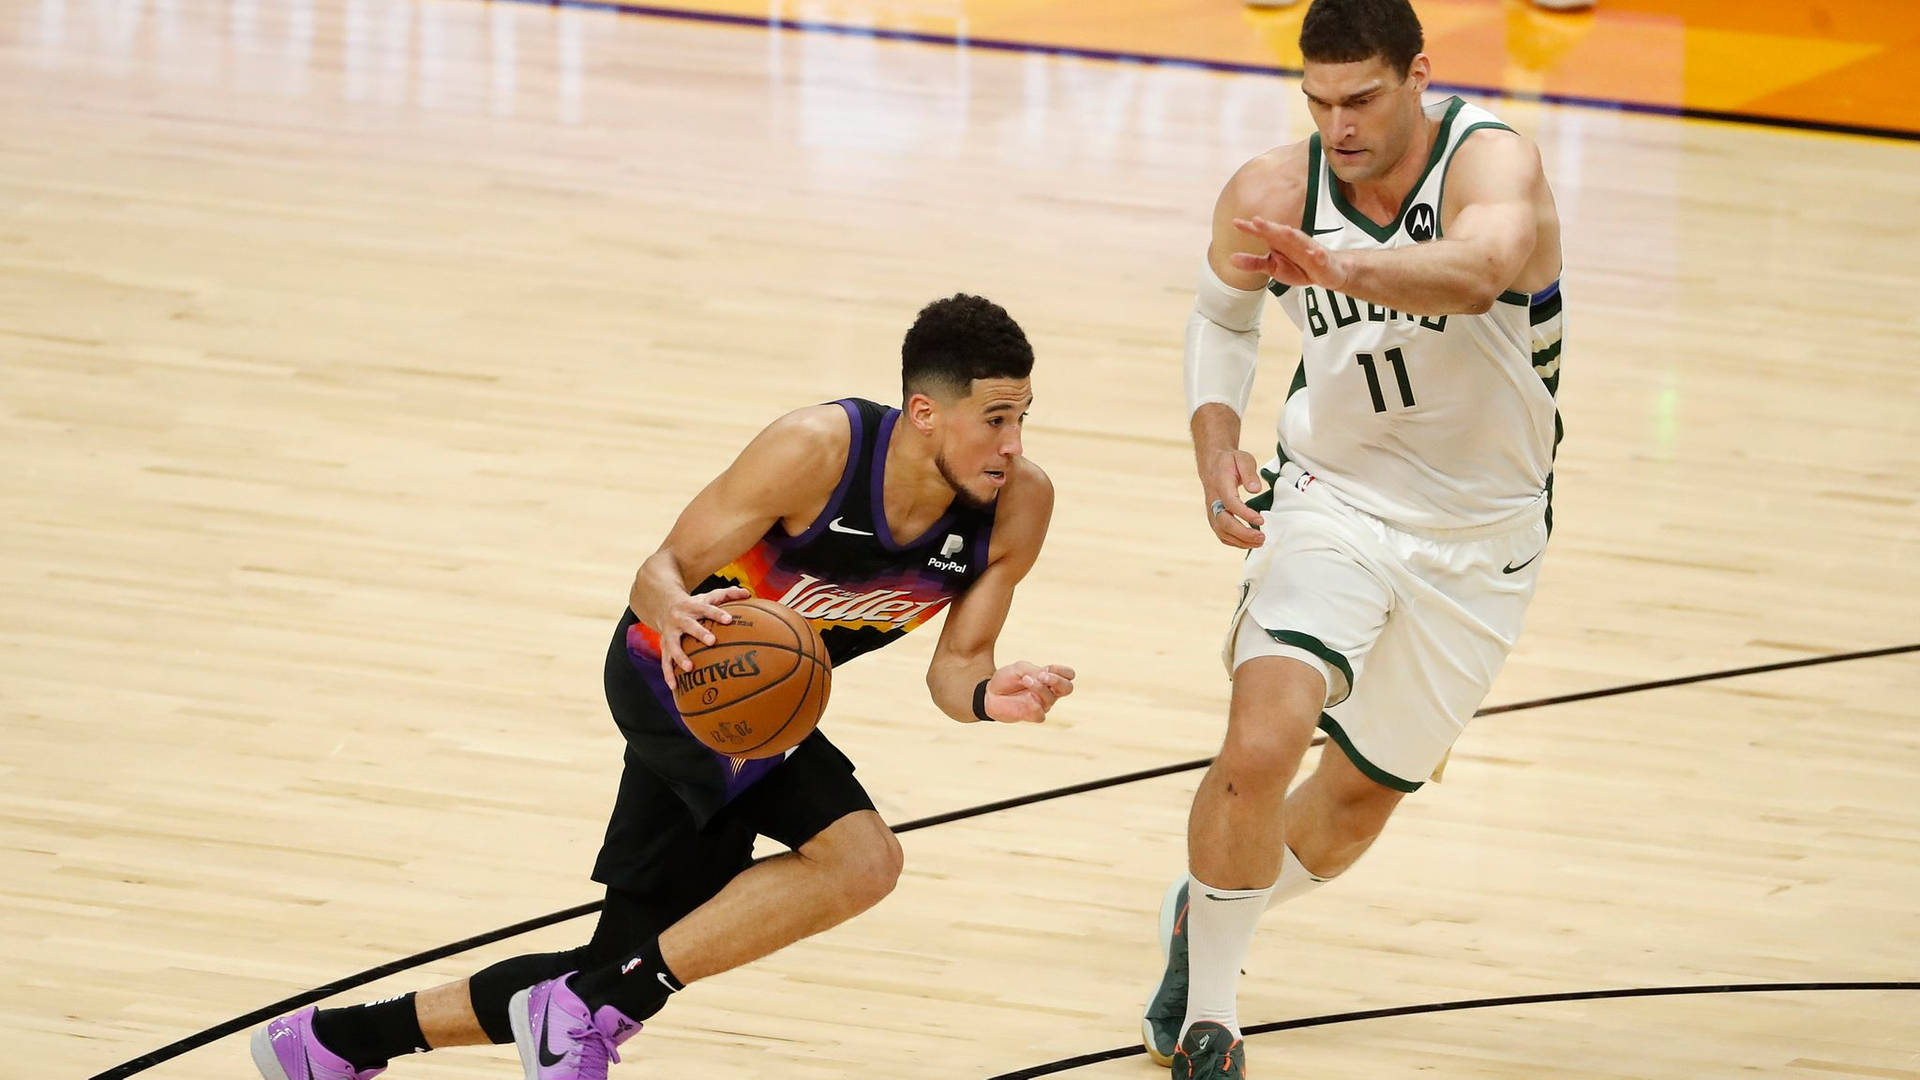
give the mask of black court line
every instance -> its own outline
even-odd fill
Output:
[[[1840,662],[1891,656],[1920,651],[1920,643],[1772,663],[1588,691],[1509,704],[1481,708],[1474,715],[1478,717],[1600,698],[1655,689],[1659,689],[1743,676]]]
[[[592,901],[451,943],[353,974],[249,1012],[103,1071],[89,1080],[120,1080],[288,1012],[394,974],[453,955],[600,911],[604,901]],[[1774,671],[1919,652],[1919,643],[1718,671],[1481,708],[1475,716],[1514,712],[1635,692]],[[1103,778],[911,820],[892,828],[898,834],[1084,793],[1205,768],[1213,759],[1209,757]],[[1625,996],[1706,991],[1681,988],[1662,990],[1590,992],[1598,996]],[[1488,1006],[1482,1003],[1452,1003],[1439,1005],[1407,1007],[1412,1012]],[[1310,1025],[1307,1021],[1287,1021],[1245,1030],[1250,1034]],[[1882,984],[1780,984],[1784,986],[1848,988]],[[1087,1060],[1065,1059],[1085,1064],[1110,1058],[1094,1055]],[[1374,1014],[1344,1014],[1347,1019],[1370,1019]],[[1920,986],[1892,983],[1883,988],[1912,989]],[[1548,995],[1540,1000],[1575,1000],[1565,995]],[[1518,1003],[1535,999],[1486,999]],[[1125,1056],[1126,1051],[1106,1051],[1108,1056]],[[1326,737],[1316,735],[1314,744],[1324,743]],[[1044,1074],[1021,1072],[1010,1077]],[[1337,1022],[1320,1017],[1318,1022]]]
[[[97,1074],[91,1080],[121,1080],[188,1052],[281,1015],[380,979],[454,955],[601,911],[605,901],[593,901],[537,917],[392,961],[302,992],[234,1018]],[[1207,758],[1110,777],[916,819],[892,827],[899,834],[1062,797],[1203,768],[1213,759]],[[1315,744],[1325,741],[1323,736],[1315,736]]]
[[[819,20],[770,18],[605,0],[509,0],[538,6],[603,11],[648,18],[855,37],[989,51],[1049,55],[1118,63],[1148,63],[1226,73],[1301,77],[1302,70],[1284,66],[1221,61],[1165,54],[1111,50],[852,25]],[[1476,84],[1435,82],[1430,88],[1443,93],[1468,93],[1512,101],[1533,102],[1620,112],[1722,122],[1779,129],[1849,135],[1900,141],[1920,141],[1920,130],[1804,119],[1755,113],[1676,106],[1592,96],[1520,91]]]
[[[1401,1016],[1575,1001],[1670,996],[1827,991],[1920,991],[1920,982],[1819,982],[1675,986],[1582,991],[1442,1002],[1301,1018],[1249,1026],[1242,1031],[1246,1036]],[[1025,1080],[1146,1053],[1143,1046],[1136,1045],[1081,1055],[994,1076],[988,1080]]]
[[[441,946],[353,974],[252,1011],[96,1074],[91,1080],[113,1080],[134,1075],[205,1045],[338,993],[471,949],[599,911],[604,901],[594,901],[517,923],[473,937]]]

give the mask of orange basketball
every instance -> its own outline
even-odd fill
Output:
[[[731,624],[708,623],[716,641],[710,646],[688,637],[682,643],[693,669],[675,674],[674,699],[689,731],[707,747],[726,755],[749,758],[775,757],[798,744],[817,726],[829,696],[831,669],[825,646],[812,625],[785,605],[757,597],[721,605],[732,617]]]

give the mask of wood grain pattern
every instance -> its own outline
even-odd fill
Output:
[[[1239,160],[1308,129],[1295,89],[1280,81],[447,0],[0,5],[0,958],[0,1027],[10,1061],[44,1075],[86,1075],[325,980],[597,896],[585,876],[612,796],[620,745],[599,698],[599,660],[631,574],[687,498],[777,411],[845,394],[894,397],[898,339],[920,303],[960,289],[996,297],[1024,322],[1041,353],[1027,447],[1060,491],[1050,544],[1018,598],[1000,655],[1075,664],[1082,688],[1043,729],[977,731],[941,719],[920,688],[931,632],[842,670],[827,723],[892,821],[1212,753],[1226,702],[1214,650],[1235,586],[1233,556],[1210,542],[1185,440],[1177,348],[1214,193]],[[1545,107],[1499,108],[1541,142],[1567,223],[1569,336],[1555,538],[1529,627],[1493,702],[1919,639],[1920,437],[1914,152],[1905,146]],[[1432,1000],[1645,984],[1915,978],[1920,882],[1920,662],[1908,655],[1490,717],[1468,730],[1444,785],[1418,795],[1351,877],[1275,915],[1255,943],[1242,1008],[1248,1022]],[[981,1077],[1130,1041],[1154,965],[1153,906],[1181,862],[1190,773],[915,832],[899,892],[851,925],[690,991],[628,1048],[631,1075]],[[1426,1069],[1445,1077],[1920,1076],[1920,1028],[1910,994],[1812,994],[1573,1004],[1408,1019],[1255,1038],[1255,1068],[1338,1079]],[[349,996],[424,986],[504,956],[583,940],[584,920],[435,964]],[[1248,441],[1265,442],[1294,342],[1273,318]],[[512,1054],[493,1049],[402,1060],[391,1076],[503,1076]],[[246,1073],[237,1037],[151,1070],[154,1078]],[[1135,1058],[1084,1075],[1147,1075]]]

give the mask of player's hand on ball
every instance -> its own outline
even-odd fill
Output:
[[[729,623],[732,617],[719,608],[721,604],[752,597],[751,590],[739,587],[726,587],[699,594],[685,596],[670,605],[661,625],[655,628],[659,631],[663,675],[671,687],[677,673],[691,670],[692,664],[685,653],[681,637],[689,637],[705,645],[714,644],[714,637],[704,624],[708,622]]]
[[[1072,693],[1075,674],[1072,668],[1059,665],[1038,666],[1021,660],[1002,667],[988,680],[984,706],[987,715],[996,721],[1011,723],[1042,723],[1049,709],[1060,699]]]
[[[1264,522],[1263,515],[1249,507],[1240,496],[1242,488],[1250,494],[1262,491],[1266,486],[1253,456],[1242,450],[1234,449],[1218,453],[1203,466],[1201,475],[1203,491],[1207,498],[1209,524],[1217,538],[1224,544],[1241,549],[1257,548],[1264,543],[1264,535],[1259,528]]]

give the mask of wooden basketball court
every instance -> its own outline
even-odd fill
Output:
[[[903,823],[1207,757],[1223,732],[1227,685],[1215,655],[1237,582],[1233,554],[1211,542],[1187,446],[1178,352],[1213,195],[1240,160],[1311,130],[1295,81],[1269,74],[1017,50],[1012,42],[1282,66],[1289,25],[1224,0],[1055,6],[1042,22],[971,0],[690,7],[761,24],[469,0],[0,0],[0,962],[0,1030],[9,1076],[252,1076],[241,1034],[123,1069],[165,1046],[348,976],[599,898],[587,876],[620,766],[598,668],[631,575],[682,505],[767,418],[849,393],[895,401],[899,337],[923,302],[964,289],[1005,303],[1040,351],[1026,448],[1059,489],[1048,550],[1019,595],[999,656],[1074,664],[1080,690],[1040,729],[954,726],[924,700],[931,630],[839,672],[827,723],[891,822]],[[1902,652],[1543,704],[1543,699],[1920,642],[1919,158],[1913,142],[1486,97],[1479,99],[1540,142],[1566,225],[1568,330],[1555,536],[1527,633],[1488,703],[1453,759],[1347,878],[1271,915],[1254,943],[1240,1008],[1248,1026],[1480,999],[1557,998],[1306,1024],[1249,1036],[1257,1076],[1489,1078],[1920,1077],[1920,658]],[[900,889],[870,914],[746,969],[692,987],[625,1049],[616,1077],[1150,1077],[1135,1041],[1161,887],[1182,868],[1192,769],[912,828]],[[1920,131],[1898,69],[1920,32],[1891,14],[1782,47],[1794,27],[1682,30],[1673,51],[1589,55],[1631,99],[1634,55],[1680,89],[1664,103]],[[1530,8],[1432,4],[1435,63],[1522,92],[1592,77],[1472,52],[1477,16],[1516,26]],[[326,999],[358,1002],[454,978],[501,957],[584,941],[584,917],[422,963]],[[1735,32],[1769,36],[1805,93],[1707,80]],[[1272,317],[1247,441],[1263,450],[1291,365],[1292,331]],[[392,1077],[512,1076],[508,1047],[403,1058]],[[1588,42],[1648,40],[1626,4],[1583,23]]]

